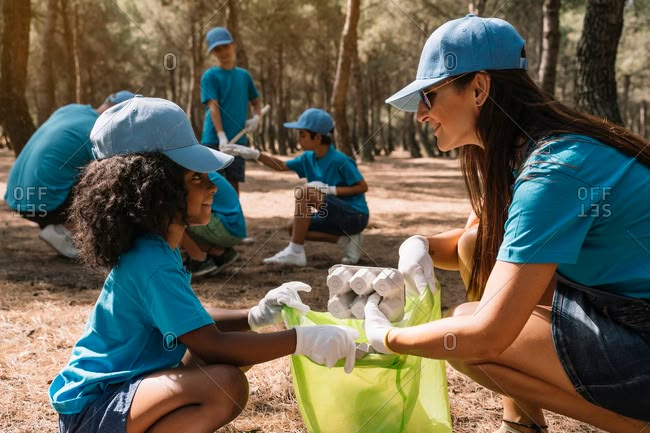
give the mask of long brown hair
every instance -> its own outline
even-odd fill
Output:
[[[504,234],[504,227],[512,198],[513,170],[516,166],[520,147],[532,138],[538,147],[543,145],[542,139],[551,135],[570,133],[588,136],[638,159],[650,167],[650,147],[648,141],[622,127],[595,116],[580,112],[553,99],[533,82],[524,70],[487,71],[490,77],[490,91],[477,119],[477,133],[483,146],[465,146],[460,149],[460,164],[472,207],[479,219],[479,223],[467,300],[480,300],[495,262]],[[461,90],[471,83],[477,72],[458,77],[454,82],[456,89]]]

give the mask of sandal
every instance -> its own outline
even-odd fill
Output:
[[[537,433],[543,433],[549,427],[546,425],[531,424],[521,423],[503,419],[501,427],[508,433],[524,433],[519,430],[506,424],[507,423],[512,424],[530,429]]]

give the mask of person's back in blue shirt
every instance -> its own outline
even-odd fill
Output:
[[[222,223],[227,230],[233,235],[237,237],[244,238],[247,234],[245,221],[238,195],[232,186],[223,176],[216,172],[207,174],[209,178],[217,187],[217,191],[214,195],[212,206],[212,212]]]

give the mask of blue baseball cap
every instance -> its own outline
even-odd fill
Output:
[[[122,90],[112,94],[107,97],[105,102],[115,105],[125,101],[134,97],[135,95],[134,93],[126,90]]]
[[[230,33],[226,28],[220,27],[215,27],[208,31],[206,35],[206,40],[208,47],[208,54],[216,47],[220,45],[224,45],[232,43],[233,41],[232,35]]]
[[[497,18],[483,18],[470,14],[465,17],[447,22],[435,30],[427,40],[422,51],[415,80],[385,101],[403,111],[416,112],[420,101],[419,91],[450,77],[482,70],[528,69],[528,60],[522,56],[525,41],[509,23]]]
[[[234,157],[199,144],[186,114],[177,104],[164,99],[138,96],[111,107],[99,116],[91,132],[92,150],[95,159],[102,159],[117,155],[136,153],[161,152],[175,162],[188,170],[205,173],[219,170],[227,166],[233,161]]]
[[[302,113],[297,121],[293,122],[284,123],[284,127],[294,129],[303,129],[324,135],[329,135],[334,127],[334,122],[329,113],[321,109],[313,108],[309,108]]]

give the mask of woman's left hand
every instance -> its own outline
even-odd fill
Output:
[[[307,313],[311,308],[303,303],[298,292],[310,292],[312,288],[305,283],[296,281],[291,282],[285,283],[278,287],[269,291],[257,306],[253,307],[249,312],[248,317],[248,322],[251,330],[256,331],[264,327],[277,323],[281,321],[281,312],[284,305],[296,309],[302,314]]]

